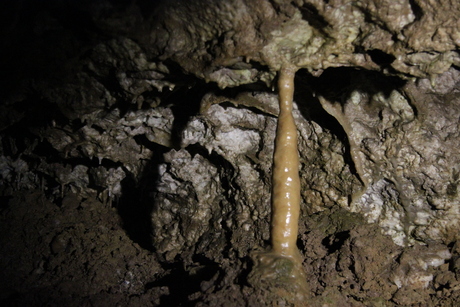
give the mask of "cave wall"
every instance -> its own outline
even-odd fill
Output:
[[[241,0],[217,1],[89,1],[81,3],[50,1],[41,4],[25,0],[2,4],[7,27],[1,38],[7,45],[2,51],[2,79],[6,80],[0,103],[0,162],[2,210],[6,234],[22,225],[13,216],[29,215],[18,200],[25,191],[37,191],[46,200],[48,217],[27,222],[39,225],[56,213],[51,204],[66,212],[92,210],[119,217],[119,230],[112,219],[109,223],[125,241],[151,253],[155,273],[131,269],[119,273],[123,282],[136,280],[137,285],[102,291],[143,295],[158,303],[174,302],[174,276],[187,276],[202,287],[190,287],[180,299],[211,305],[222,299],[242,304],[271,304],[275,299],[263,283],[250,277],[252,252],[267,249],[269,237],[271,168],[277,112],[276,75],[281,66],[287,63],[297,66],[294,115],[298,127],[302,205],[299,241],[306,271],[311,277],[312,302],[340,301],[345,298],[351,304],[373,304],[380,300],[402,305],[456,298],[458,243],[458,125],[459,3],[445,0],[435,4],[429,1],[291,1]],[[50,255],[65,255],[63,251],[83,249],[67,242],[80,234],[74,228],[58,227],[40,238],[45,247],[30,254],[44,259],[38,275],[49,283],[60,274],[50,269],[65,266],[65,261],[51,261]],[[16,274],[9,258],[15,258],[14,245],[5,244],[2,267],[9,267],[13,288],[1,294],[8,299],[11,291],[27,292],[34,278],[25,287],[20,281],[27,273]],[[128,248],[122,250],[144,264],[147,255]],[[94,224],[91,213],[81,218]],[[16,239],[33,242],[34,235]],[[69,207],[69,198],[75,197],[77,204]],[[101,285],[101,276],[89,282]],[[88,288],[83,296],[95,295]]]

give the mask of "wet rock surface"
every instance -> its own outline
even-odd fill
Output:
[[[8,47],[2,50],[2,79],[7,80],[0,96],[0,270],[0,303],[9,306],[370,306],[457,306],[460,298],[460,270],[458,170],[460,74],[458,70],[458,4],[444,0],[437,6],[425,1],[292,1],[233,0],[188,2],[94,1],[75,3],[20,1],[2,3],[7,30],[1,34]],[[298,129],[302,204],[298,243],[309,290],[297,290],[286,277],[290,263],[274,262],[273,273],[258,276],[253,270],[258,253],[269,250],[271,170],[278,106],[277,93],[270,88],[281,64],[287,60],[301,68],[296,74],[294,115]]]

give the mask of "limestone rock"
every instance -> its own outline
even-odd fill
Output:
[[[270,292],[260,282],[247,280],[252,265],[251,252],[267,249],[269,243],[271,168],[277,112],[276,75],[282,64],[297,65],[294,117],[298,125],[302,206],[298,245],[303,257],[311,306],[335,305],[365,306],[401,304],[458,305],[460,285],[458,187],[460,175],[459,164],[459,5],[457,1],[387,0],[306,0],[90,1],[76,2],[20,0],[1,3],[0,8],[6,31],[2,31],[0,114],[0,215],[2,232],[0,301],[8,305],[98,305],[146,305],[249,306],[290,304],[289,297]]]
[[[431,86],[429,81],[409,82],[401,89],[390,89],[386,92],[376,90],[375,84],[361,80],[364,84],[362,89],[350,92],[343,102],[323,102],[324,107],[340,121],[347,132],[352,148],[354,160],[361,178],[365,182],[366,190],[363,195],[352,204],[351,210],[364,213],[370,222],[378,222],[398,245],[413,244],[415,239],[424,242],[436,241],[448,244],[458,239],[456,229],[459,217],[457,207],[458,198],[456,190],[457,181],[458,147],[457,119],[460,115],[456,106],[457,79],[458,71],[451,69],[439,78],[444,86],[439,89]],[[449,96],[443,93],[443,87],[450,87]]]

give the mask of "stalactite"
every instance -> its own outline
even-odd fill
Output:
[[[299,156],[297,146],[297,131],[295,122],[292,114],[293,104],[294,83],[295,69],[291,67],[281,69],[278,82],[279,92],[279,104],[280,108],[275,143],[275,149],[273,161],[272,198],[272,225],[271,232],[273,252],[287,257],[296,258],[300,256],[296,246],[298,231],[298,224],[300,208]]]
[[[299,154],[297,147],[297,129],[292,112],[293,107],[294,80],[296,68],[292,66],[286,66],[281,69],[278,80],[280,109],[275,141],[275,149],[273,161],[271,238],[272,248],[270,252],[253,253],[253,258],[255,263],[254,268],[249,277],[249,282],[254,283],[258,279],[277,288],[284,288],[283,295],[292,296],[288,300],[303,301],[308,289],[302,264],[303,260],[296,244],[298,235],[298,227],[300,208]]]

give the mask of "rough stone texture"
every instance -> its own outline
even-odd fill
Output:
[[[458,224],[459,220],[457,186],[458,147],[453,144],[459,144],[458,126],[457,121],[460,115],[458,111],[458,70],[451,69],[439,78],[438,83],[443,85],[433,87],[428,80],[422,79],[415,83],[410,81],[400,89],[390,89],[386,92],[377,90],[373,84],[367,80],[359,80],[362,84],[362,88],[348,93],[349,97],[335,104],[323,103],[327,110],[338,118],[344,127],[354,148],[355,163],[360,165],[360,176],[367,186],[363,196],[354,202],[351,209],[358,212],[363,212],[370,222],[378,222],[398,245],[413,244],[415,239],[424,242],[435,241],[450,244],[458,239]]]
[[[456,306],[460,301],[460,264],[458,187],[459,102],[459,4],[455,1],[384,0],[336,1],[201,0],[197,1],[74,1],[2,1],[0,11],[6,26],[0,37],[5,46],[1,51],[0,136],[0,250],[0,300],[3,305],[243,306]],[[276,281],[283,267],[274,270],[275,279],[261,280],[251,275],[254,253],[269,248],[271,165],[278,99],[271,86],[282,63],[297,64],[295,118],[298,123],[302,206],[298,246],[305,260],[303,264],[310,290],[302,300],[286,283]]]
[[[156,188],[155,207],[152,217],[154,228],[154,240],[157,251],[168,254],[166,258],[173,259],[178,253],[184,258],[184,252],[191,246],[195,253],[208,253],[209,246],[216,246],[213,241],[225,241],[225,237],[231,238],[231,242],[239,243],[229,248],[240,258],[247,256],[248,252],[256,246],[263,247],[269,238],[271,170],[276,122],[276,118],[250,109],[244,106],[245,102],[236,100],[239,106],[213,104],[204,113],[191,118],[182,132],[181,151],[173,150],[165,154],[165,163],[159,165],[159,181]],[[360,184],[350,171],[343,158],[343,144],[334,136],[326,133],[320,126],[305,119],[298,109],[294,112],[299,130],[299,151],[303,152],[301,162],[301,171],[309,174],[302,177],[304,206],[308,204],[310,212],[316,212],[337,204],[348,205],[348,196]],[[277,109],[277,97],[273,94],[254,94],[253,98],[263,99],[264,103]],[[213,254],[211,258],[222,256]]]
[[[283,62],[288,62],[307,69],[314,74],[319,74],[325,69],[331,67],[351,66],[396,73],[402,76],[433,77],[446,71],[453,63],[458,65],[460,60],[457,49],[460,44],[458,32],[459,22],[456,16],[460,9],[459,4],[448,0],[435,4],[428,1],[378,1],[374,0],[356,1],[343,0],[329,1],[299,1],[234,0],[230,1],[204,1],[207,5],[202,5],[202,1],[182,5],[186,0],[165,4],[167,14],[160,16],[154,25],[158,31],[153,32],[153,44],[147,44],[147,49],[165,58],[172,58],[188,71],[212,81],[216,81],[221,87],[232,86],[267,79],[250,64],[267,65],[268,71],[279,69]],[[439,7],[447,11],[439,15]],[[223,79],[222,74],[229,76]]]

